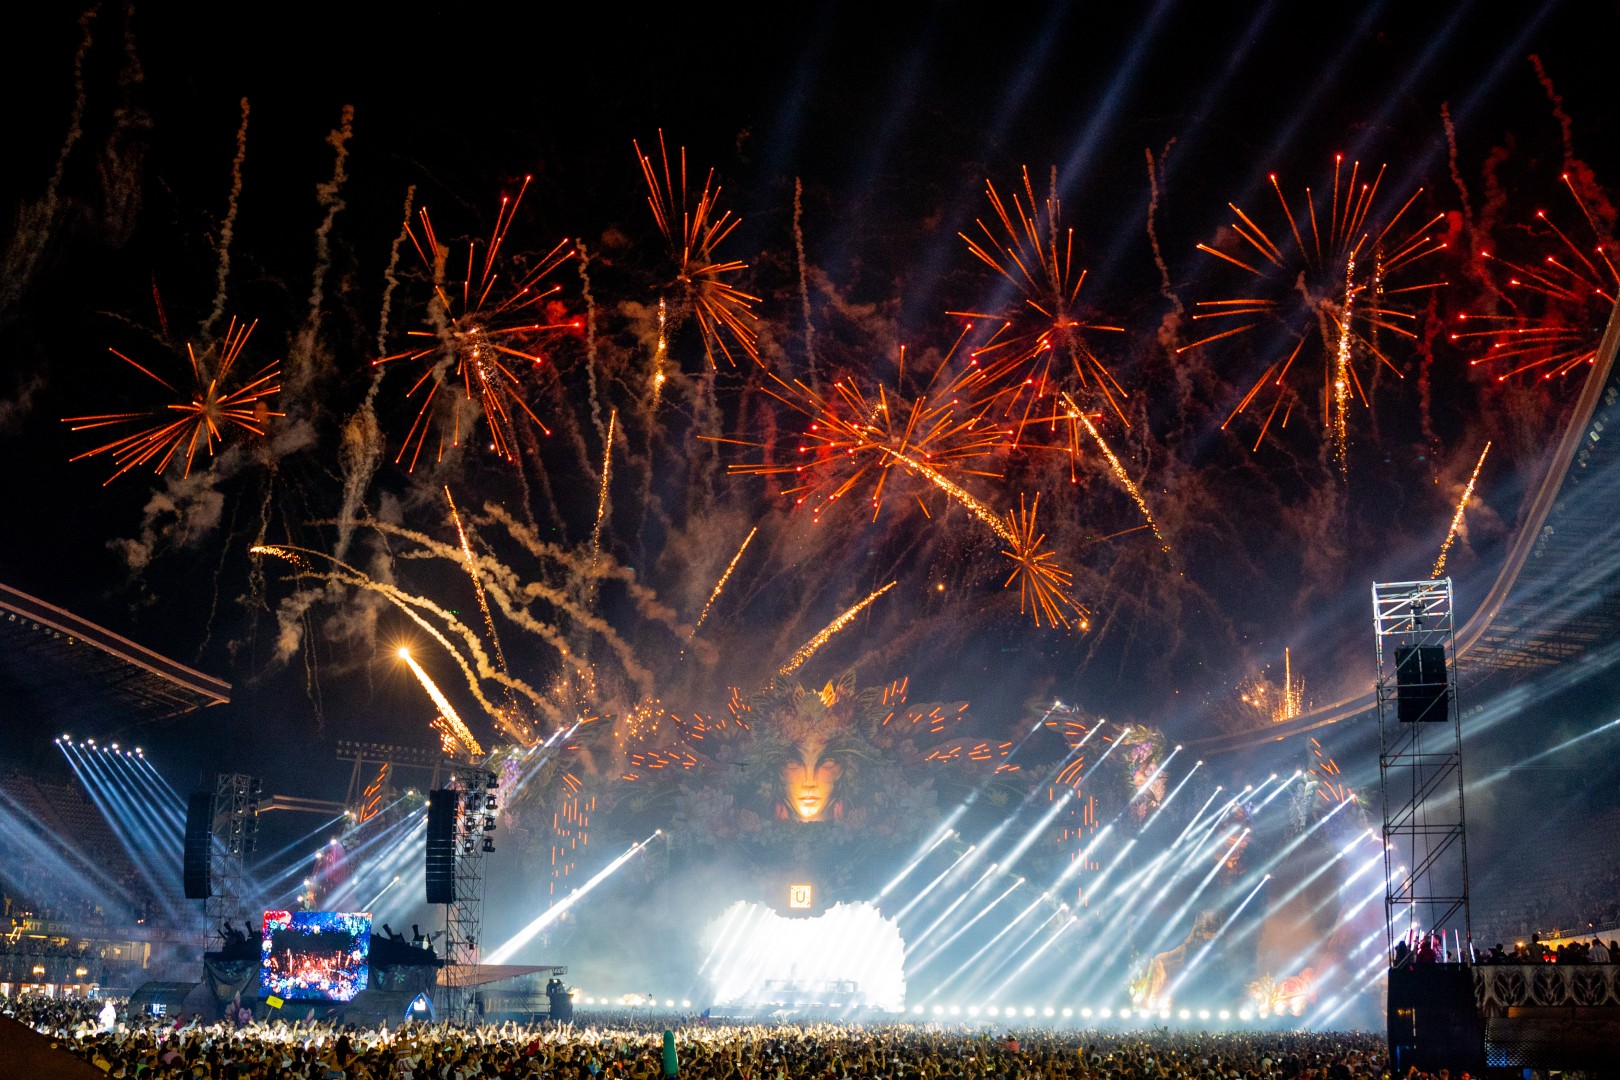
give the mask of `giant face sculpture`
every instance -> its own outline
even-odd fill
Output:
[[[831,817],[835,806],[834,797],[838,780],[842,773],[842,766],[826,753],[825,740],[809,739],[796,745],[797,756],[783,762],[780,775],[787,803],[791,811],[801,821],[818,821]]]

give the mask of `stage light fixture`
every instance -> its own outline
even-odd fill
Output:
[[[482,849],[486,853],[493,853],[495,849],[494,841],[491,837],[485,836]]]
[[[488,772],[485,787],[490,790],[494,790],[498,788],[499,784],[499,778],[495,772]]]

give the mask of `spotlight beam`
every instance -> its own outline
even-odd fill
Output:
[[[633,845],[572,893],[536,918],[506,942],[491,952],[484,962],[493,965],[503,963],[547,926],[558,919],[571,907],[594,889],[655,839],[662,836],[662,830],[658,830],[649,836]]]

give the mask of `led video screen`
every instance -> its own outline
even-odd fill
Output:
[[[268,911],[264,915],[261,964],[260,997],[274,996],[289,1000],[349,1001],[367,987],[369,972],[368,958],[372,926],[371,913],[357,913]]]

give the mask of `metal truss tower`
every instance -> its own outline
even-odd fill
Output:
[[[1449,931],[1461,937],[1458,948],[1471,948],[1460,719],[1455,676],[1455,628],[1451,580],[1375,584],[1372,588],[1377,661],[1376,691],[1380,738],[1380,775],[1384,812],[1387,929],[1390,947],[1414,934]]]
[[[218,774],[213,805],[210,877],[212,881],[212,894],[204,903],[204,913],[210,931],[224,921],[247,917],[245,889],[244,858],[255,850],[258,830],[257,813],[262,784],[248,774]]]
[[[498,782],[497,775],[478,766],[458,763],[452,766],[452,787],[460,792],[455,834],[455,891],[453,903],[446,905],[446,973],[443,1017],[476,1020],[468,1014],[477,995],[467,993],[469,988],[477,985],[479,963],[483,896],[482,856],[494,852]]]

